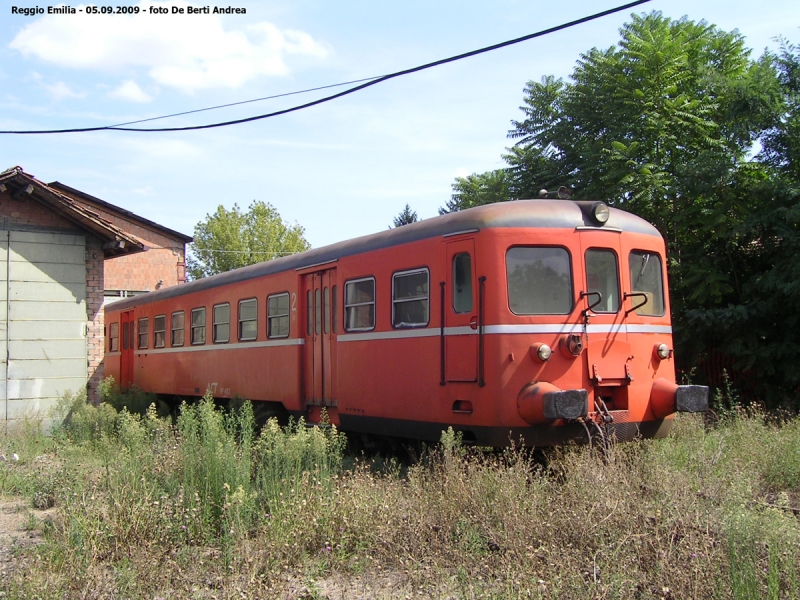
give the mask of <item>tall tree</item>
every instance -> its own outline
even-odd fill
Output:
[[[195,226],[191,252],[187,257],[187,273],[192,280],[310,249],[310,245],[304,237],[304,228],[297,224],[291,225],[282,220],[277,210],[271,205],[262,201],[253,201],[246,212],[242,211],[236,203],[230,211],[220,204],[214,214],[207,214],[205,219]]]
[[[779,54],[766,56],[777,72],[779,84],[779,102],[772,115],[772,122],[762,136],[762,150],[756,160],[739,172],[739,178],[724,194],[734,200],[726,206],[737,206],[744,214],[734,232],[740,251],[731,253],[737,263],[736,294],[731,294],[715,305],[688,306],[687,314],[689,327],[714,340],[716,347],[736,360],[735,366],[744,373],[747,391],[771,405],[788,405],[796,409],[800,408],[800,340],[796,333],[800,327],[800,183],[800,48],[783,40]]]
[[[750,61],[742,36],[735,32],[724,32],[702,21],[670,20],[657,12],[646,15],[636,15],[622,28],[620,44],[605,50],[593,49],[582,55],[569,83],[549,78],[527,84],[523,121],[514,121],[509,136],[525,149],[534,149],[557,166],[556,172],[568,175],[569,180],[561,183],[575,188],[582,197],[600,197],[652,220],[666,237],[672,233],[677,205],[687,199],[693,203],[708,182],[720,182],[746,157],[755,139],[770,118],[775,96],[774,80],[768,63]]]
[[[761,157],[765,162],[780,172],[785,180],[800,184],[800,48],[782,39],[780,52],[770,57],[778,72],[782,98],[781,110],[775,111],[771,126],[764,136]]]
[[[410,208],[409,204],[406,204],[403,210],[399,214],[398,216],[393,218],[394,228],[396,228],[413,223],[418,221],[417,213]]]

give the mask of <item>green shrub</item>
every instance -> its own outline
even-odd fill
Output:
[[[118,384],[112,376],[109,376],[98,384],[98,395],[101,401],[120,411],[124,408],[131,413],[143,416],[153,403],[157,406],[160,415],[164,416],[168,413],[168,409],[164,403],[158,400],[157,394],[146,392],[135,385],[123,388]]]
[[[86,392],[83,390],[77,394],[65,393],[59,401],[55,408],[54,413],[56,417],[64,415],[60,425],[56,425],[55,435],[65,434],[71,442],[76,444],[97,441],[114,435],[118,411],[106,403],[97,406],[87,403]]]

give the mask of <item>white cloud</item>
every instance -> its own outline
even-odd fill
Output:
[[[54,84],[41,84],[44,89],[52,96],[54,100],[61,100],[65,98],[81,98],[85,97],[86,93],[76,93],[65,83],[60,81]]]
[[[73,20],[66,28],[61,17],[45,15],[27,26],[11,41],[9,48],[61,67],[112,72],[133,68],[144,68],[155,82],[190,93],[198,90],[220,87],[235,88],[259,76],[287,75],[290,70],[285,60],[287,55],[325,58],[330,49],[303,31],[283,30],[268,22],[259,22],[238,30],[225,30],[219,15],[149,14],[150,6],[165,7],[171,12],[173,6],[185,8],[191,5],[184,0],[161,2],[141,0],[139,15],[93,15]]]
[[[135,188],[131,189],[131,193],[138,195],[149,196],[153,196],[155,191],[152,186],[145,186],[143,187]]]
[[[119,87],[108,93],[108,97],[139,103],[146,103],[152,101],[152,97],[142,90],[137,83],[131,80],[126,80]]]
[[[32,71],[22,79],[26,82],[33,82],[37,85],[45,90],[54,100],[58,101],[67,98],[82,98],[86,96],[86,93],[79,93],[72,90],[66,83],[62,81],[52,84],[45,83],[44,78],[40,73]]]

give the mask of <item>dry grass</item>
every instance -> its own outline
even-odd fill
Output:
[[[415,465],[374,468],[374,462],[343,457],[343,437],[333,428],[307,430],[301,423],[284,431],[273,422],[255,436],[248,407],[226,416],[209,401],[184,409],[175,427],[151,411],[143,417],[75,404],[66,429],[49,441],[40,441],[34,427],[24,439],[5,438],[3,452],[19,451],[20,463],[0,465],[0,494],[25,498],[35,515],[34,498],[52,498],[57,516],[42,528],[45,542],[16,551],[25,557],[26,569],[13,571],[0,585],[7,598],[420,598],[796,598],[800,592],[800,419],[770,424],[763,414],[733,414],[708,431],[699,417],[681,417],[670,439],[640,441],[612,447],[604,458],[581,447],[551,451],[546,467],[519,449],[496,453],[465,449],[451,431]]]

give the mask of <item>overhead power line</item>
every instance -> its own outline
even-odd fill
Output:
[[[286,251],[288,252],[275,251],[239,250],[231,250],[221,249],[203,248],[199,249],[195,248],[190,248],[190,250],[193,254],[202,253],[214,253],[237,254],[251,254],[285,256],[296,254],[302,251]]]
[[[305,89],[297,91],[278,94],[259,98],[236,102],[204,108],[192,110],[155,117],[127,122],[109,126],[107,128],[119,128],[123,126],[158,120],[224,108],[273,99],[300,94],[352,84],[377,79],[382,76],[375,76],[351,81]]]
[[[395,78],[485,53],[547,35],[644,4],[651,0],[637,0],[626,4],[534,33],[475,50],[371,79],[361,84],[338,93],[285,109],[264,114],[233,120],[202,125],[158,128],[133,128],[125,125],[166,117],[159,117],[117,125],[67,129],[0,131],[0,134],[52,134],[103,131],[168,132],[174,132],[207,129],[228,126],[260,120],[298,111],[339,98]],[[214,109],[220,106],[167,116],[174,116]],[[322,87],[334,87],[346,83]],[[238,103],[223,106],[232,106]],[[252,102],[256,100],[242,102]]]

